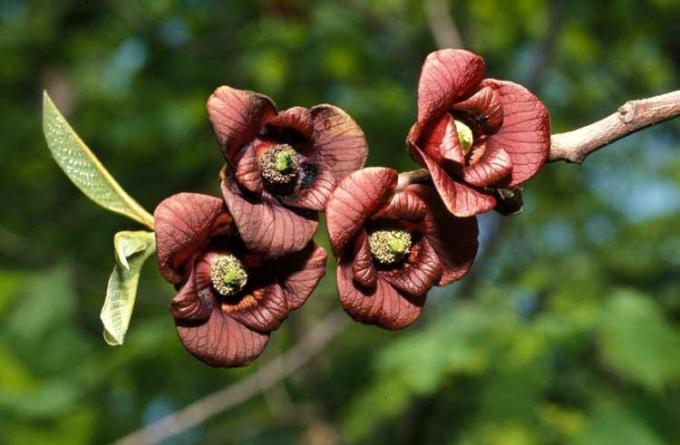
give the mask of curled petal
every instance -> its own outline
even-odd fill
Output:
[[[311,162],[305,162],[301,164],[299,180],[292,195],[278,197],[280,201],[285,204],[293,207],[318,211],[323,211],[331,194],[335,188],[336,180],[327,167]]]
[[[279,283],[283,289],[289,310],[293,310],[298,308],[304,304],[326,272],[327,255],[324,249],[311,242],[304,250],[290,255],[278,260],[276,266],[280,271],[278,275],[279,279]]]
[[[383,219],[396,220],[403,219],[411,221],[419,221],[423,219],[427,210],[426,205],[419,197],[407,191],[395,193],[391,200],[382,208],[375,213],[371,218],[376,220]]]
[[[254,139],[266,122],[276,115],[276,107],[269,97],[250,91],[234,89],[228,86],[221,86],[214,91],[207,101],[207,109],[209,118],[221,149],[227,159],[231,159],[239,148]]]
[[[283,128],[289,128],[296,131],[305,138],[311,138],[313,131],[313,125],[310,110],[306,108],[297,106],[284,110],[267,122],[267,125]]]
[[[375,325],[386,329],[395,330],[405,328],[414,322],[420,314],[425,298],[415,299],[399,292],[384,280],[379,278],[374,287],[364,287],[355,283],[352,278],[351,265],[340,263],[337,268],[337,281],[338,291],[341,303],[346,312],[354,319],[363,323]]]
[[[481,80],[484,74],[484,61],[480,56],[464,50],[450,49],[443,49],[429,54],[424,63],[419,80],[418,91],[418,114],[417,119],[419,123],[425,124],[448,110],[451,104],[471,93]]]
[[[444,159],[461,166],[465,164],[465,154],[461,147],[454,118],[448,113],[442,117],[432,129],[424,135],[422,141],[413,141],[413,143],[421,147],[426,154],[438,161]]]
[[[499,99],[499,96],[495,89],[490,87],[484,87],[465,100],[452,105],[452,109],[463,111],[472,116],[472,120],[480,126],[482,131],[486,134],[496,133],[503,123],[503,108]]]
[[[495,207],[496,201],[494,197],[480,192],[451,178],[446,171],[441,168],[437,163],[428,156],[424,154],[415,146],[411,146],[412,151],[420,161],[429,171],[433,182],[442,200],[450,212],[454,215],[460,217],[464,217],[471,216],[491,210]]]
[[[512,82],[487,79],[483,84],[493,86],[496,90],[503,108],[504,117],[502,126],[498,132],[487,139],[487,146],[493,149],[501,146],[509,155],[513,165],[512,179],[507,187],[514,187],[523,183],[536,174],[546,161],[549,153],[550,145],[550,122],[548,110],[537,97],[524,87]]]
[[[237,182],[242,186],[251,192],[258,195],[262,193],[263,187],[256,150],[253,145],[248,145],[238,152],[234,158],[235,167],[234,176]]]
[[[381,167],[371,167],[354,172],[344,179],[333,192],[327,206],[327,225],[331,244],[336,255],[340,255],[343,249],[363,225],[365,220],[386,203],[396,186],[398,174],[395,170]]]
[[[448,212],[432,187],[425,185],[411,185],[407,188],[420,196],[422,200],[428,203],[428,213],[424,222],[425,237],[444,266],[443,272],[436,285],[442,286],[461,279],[469,270],[472,265],[478,249],[478,225],[475,217],[463,218],[456,218]]]
[[[170,309],[173,316],[177,319],[197,322],[204,321],[208,319],[213,308],[213,299],[211,294],[205,290],[201,291],[197,288],[195,280],[193,267],[192,266],[188,279],[172,300],[170,304]]]
[[[510,179],[513,168],[510,157],[504,149],[497,147],[494,149],[487,148],[477,162],[464,168],[464,181],[476,187],[498,187],[505,186]]]
[[[253,252],[262,253],[265,257],[274,258],[303,249],[311,239],[318,225],[318,218],[315,213],[307,211],[290,209],[282,206],[275,199],[264,195],[260,198],[243,195],[234,182],[226,178],[222,183],[221,187],[226,204],[232,214],[239,233],[247,248]]]
[[[377,272],[374,265],[368,242],[368,238],[365,231],[361,231],[356,238],[355,243],[354,256],[352,262],[352,275],[355,280],[362,285],[368,287],[374,287],[376,284],[377,276]]]
[[[249,328],[261,332],[269,332],[278,328],[280,324],[287,316],[289,312],[284,293],[280,286],[276,283],[265,286],[260,286],[253,284],[248,285],[249,292],[241,296],[235,301],[224,301],[221,305],[222,310],[234,319]]]
[[[349,115],[341,109],[332,105],[324,104],[315,106],[310,109],[314,128],[312,140],[315,155],[327,165],[332,174],[338,182],[355,170],[364,166],[368,153],[368,146],[363,131]]]
[[[426,237],[418,243],[416,251],[399,267],[393,270],[380,272],[380,276],[396,288],[414,297],[423,297],[429,290],[440,278],[442,271],[442,263]]]
[[[235,367],[247,365],[261,354],[269,339],[269,334],[261,333],[252,330],[237,322],[215,305],[207,321],[199,323],[176,320],[176,326],[178,334],[185,348],[193,355],[210,366]]]
[[[275,139],[267,137],[259,137],[259,136],[253,140],[249,145],[252,146],[255,156],[259,161],[264,154],[270,149],[274,147],[277,143]]]
[[[183,265],[206,244],[211,233],[221,227],[228,225],[231,221],[222,201],[218,198],[206,195],[189,193],[180,193],[167,198],[159,204],[154,213],[157,254],[160,272],[167,281],[177,284],[183,281]]]

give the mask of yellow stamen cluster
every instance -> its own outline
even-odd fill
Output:
[[[233,296],[244,289],[247,283],[248,276],[246,271],[239,259],[229,253],[218,257],[212,264],[210,276],[213,287],[219,294],[225,297]]]
[[[265,181],[272,185],[287,185],[292,183],[296,177],[299,164],[298,155],[296,151],[288,144],[279,144],[266,151],[261,157],[259,162],[261,174]]]
[[[384,265],[393,265],[398,263],[404,259],[408,254],[412,245],[412,237],[410,233],[401,229],[391,229],[389,230],[376,230],[369,234],[368,240],[371,253],[377,262]]]

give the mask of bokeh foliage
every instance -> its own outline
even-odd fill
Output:
[[[0,235],[0,443],[98,443],[110,441],[251,373],[259,364],[240,370],[209,369],[183,351],[166,308],[173,291],[151,266],[144,269],[135,313],[124,346],[112,349],[103,342],[98,317],[113,259],[111,239],[116,231],[140,229],[131,222],[101,210],[81,196],[50,158],[40,128],[41,91],[46,88],[74,127],[126,189],[150,211],[165,197],[180,190],[218,194],[217,172],[222,162],[206,118],[204,103],[211,90],[222,83],[268,93],[281,107],[331,102],[348,110],[365,130],[371,147],[369,164],[412,169],[403,142],[415,115],[415,87],[422,58],[436,47],[420,0],[328,1],[107,0],[0,0],[0,88],[3,208]],[[550,165],[525,189],[526,212],[502,222],[501,236],[484,241],[474,285],[457,284],[432,292],[421,321],[405,332],[389,333],[353,324],[314,362],[272,390],[176,438],[170,443],[296,443],[609,444],[657,445],[676,442],[680,436],[680,124],[672,122],[620,141],[589,158],[583,166]],[[530,83],[552,112],[553,129],[561,131],[596,120],[629,99],[677,89],[680,82],[680,3],[674,0],[610,1],[469,0],[448,2],[467,48],[484,55],[490,76]],[[332,269],[315,294],[274,336],[261,361],[269,360],[293,344],[325,313],[337,307]],[[483,232],[492,232],[501,219],[490,214],[481,218]]]

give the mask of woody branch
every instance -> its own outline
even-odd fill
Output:
[[[631,100],[622,105],[616,112],[604,118],[589,125],[568,132],[552,135],[549,162],[563,161],[580,164],[591,154],[603,147],[609,145],[617,140],[643,129],[676,117],[680,115],[680,89],[666,94],[644,99]]]

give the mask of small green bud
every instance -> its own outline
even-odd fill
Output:
[[[386,265],[393,265],[403,260],[409,253],[412,243],[412,237],[410,233],[401,229],[395,229],[391,230],[376,230],[370,234],[368,240],[371,253],[377,262]]]
[[[242,264],[234,255],[229,254],[225,254],[219,256],[212,264],[210,276],[213,287],[219,294],[226,297],[234,295],[243,290],[247,283],[248,276]]]
[[[474,142],[473,133],[469,126],[458,120],[454,120],[459,141],[464,154],[467,154],[470,150]]]

